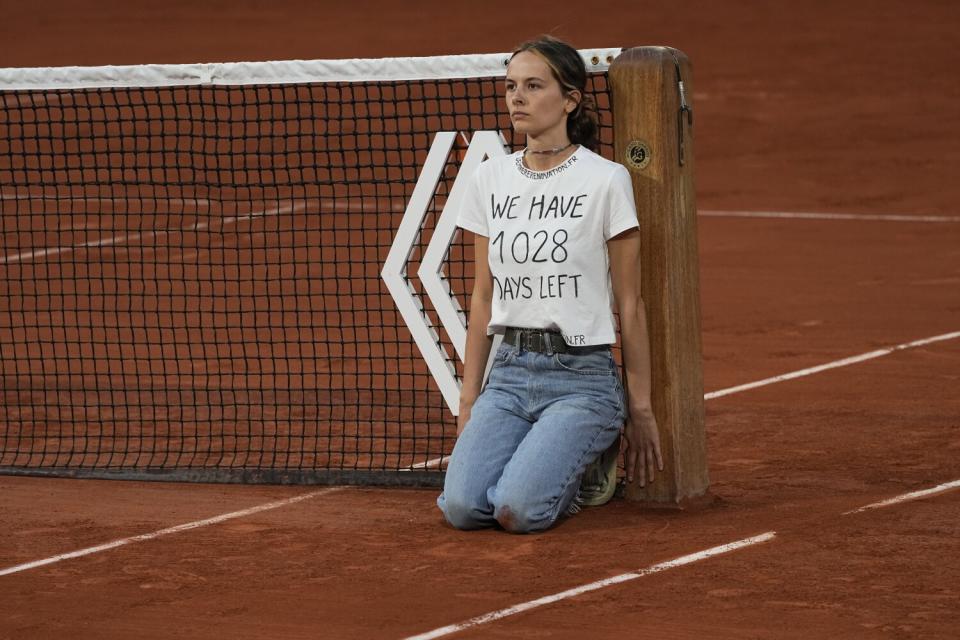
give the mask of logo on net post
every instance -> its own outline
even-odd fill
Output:
[[[418,295],[407,276],[407,265],[414,246],[418,243],[427,210],[433,199],[458,133],[443,131],[436,134],[382,270],[381,275],[417,346],[441,392],[448,407],[454,415],[458,414],[460,389],[454,366],[439,343],[438,329],[424,311]],[[470,177],[485,158],[506,154],[505,142],[501,134],[495,131],[478,131],[473,134],[458,173],[421,261],[417,274],[443,328],[449,337],[460,360],[464,358],[466,331],[462,309],[454,296],[450,293],[443,267],[450,246],[456,238],[456,218]],[[497,346],[495,342],[491,354],[491,362]]]

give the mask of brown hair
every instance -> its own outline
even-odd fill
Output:
[[[593,98],[585,93],[587,74],[585,63],[575,48],[563,41],[548,35],[543,35],[536,39],[525,42],[518,46],[512,54],[511,59],[521,52],[530,51],[543,58],[566,94],[576,91],[580,92],[581,98],[574,110],[568,114],[567,125],[567,134],[572,143],[580,144],[594,151],[598,149],[598,118],[596,106]]]

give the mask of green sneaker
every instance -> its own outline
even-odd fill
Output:
[[[620,448],[620,437],[592,463],[588,465],[583,476],[576,500],[577,506],[600,506],[606,504],[614,496],[617,486],[617,473]]]

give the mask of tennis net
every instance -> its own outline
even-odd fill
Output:
[[[517,148],[500,93],[507,55],[422,58],[84,68],[0,69],[0,205],[3,245],[0,255],[0,473],[212,481],[406,484],[437,484],[456,436],[456,390],[472,253],[452,232],[449,199],[470,144],[494,131],[507,149]],[[601,118],[601,153],[612,156],[613,133],[606,70],[619,49],[583,51]]]

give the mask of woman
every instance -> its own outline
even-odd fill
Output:
[[[645,312],[639,289],[640,241],[630,178],[626,169],[595,154],[597,127],[594,103],[585,94],[586,68],[576,49],[554,38],[544,37],[521,45],[509,60],[504,88],[507,107],[515,131],[527,137],[524,151],[488,160],[477,169],[457,224],[475,235],[475,283],[471,299],[457,441],[448,466],[444,489],[437,502],[449,523],[462,530],[500,525],[509,532],[522,533],[547,529],[563,514],[578,510],[577,492],[586,468],[609,449],[607,460],[615,476],[620,429],[624,427],[627,482],[653,480],[655,464],[662,470],[658,430],[650,405],[649,348]],[[609,346],[616,340],[610,287],[618,305],[627,388],[626,399]],[[504,334],[485,388],[481,386],[494,332]]]

